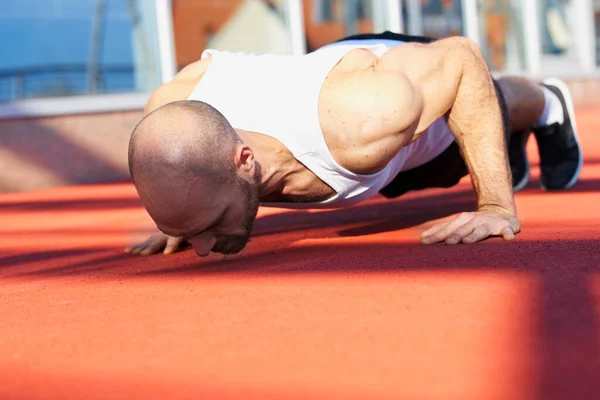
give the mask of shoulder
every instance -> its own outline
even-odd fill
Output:
[[[179,71],[172,80],[156,88],[151,95],[146,105],[144,112],[145,115],[162,106],[175,101],[186,100],[202,78],[211,62],[211,56],[190,64]]]
[[[385,53],[378,62],[379,68],[397,71],[405,73],[409,76],[414,75],[419,75],[419,72],[428,72],[432,67],[436,67],[440,61],[448,61],[449,58],[459,58],[464,56],[465,54],[476,53],[480,51],[478,45],[470,39],[460,36],[454,36],[433,41],[429,43],[407,43],[392,48]]]
[[[198,82],[204,74],[208,68],[212,60],[212,56],[207,53],[205,57],[186,66],[180,70],[174,78],[173,81],[193,81]]]

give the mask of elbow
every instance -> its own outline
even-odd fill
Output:
[[[462,71],[463,70],[470,67],[483,68],[487,69],[487,65],[480,47],[471,39],[464,37],[453,38],[453,43],[451,47],[450,53],[458,63]]]
[[[470,85],[474,85],[478,82],[486,82],[485,85],[491,82],[491,74],[483,55],[478,45],[473,41],[467,38],[461,37],[451,38],[452,42],[449,45],[446,53],[447,73],[446,78],[448,82],[453,82],[457,92],[464,82],[465,76],[470,83]]]
[[[482,52],[480,48],[477,43],[470,39],[466,37],[454,37],[451,38],[454,49],[456,50],[456,54],[474,56],[483,58]]]

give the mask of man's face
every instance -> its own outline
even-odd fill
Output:
[[[259,204],[257,184],[250,183],[238,177],[234,184],[210,184],[205,181],[200,184],[192,185],[187,193],[184,210],[179,210],[175,213],[162,213],[153,216],[159,228],[165,233],[171,236],[180,236],[190,241],[196,253],[201,256],[207,256],[211,251],[226,254],[235,254],[244,249],[250,238],[253,223],[257,213]]]

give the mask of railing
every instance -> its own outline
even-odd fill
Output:
[[[4,102],[32,98],[65,96],[91,94],[128,92],[135,91],[135,80],[134,67],[130,65],[100,65],[90,70],[86,64],[74,65],[52,65],[36,67],[0,70],[0,102]]]

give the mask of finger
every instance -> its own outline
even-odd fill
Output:
[[[425,236],[422,241],[423,243],[428,244],[438,243],[445,240],[459,227],[463,225],[471,219],[472,219],[472,215],[468,213],[463,213],[442,227],[434,233],[429,235]]]
[[[177,251],[181,245],[183,241],[183,238],[179,238],[171,237],[167,240],[167,243],[163,252],[166,255],[171,254]]]
[[[437,224],[422,233],[421,235],[423,238],[427,237],[432,236],[439,232],[446,227],[460,219],[464,219],[467,218],[467,213],[462,213],[451,220]]]
[[[139,244],[132,247],[131,254],[136,255],[138,254],[149,245],[149,240]]]
[[[433,237],[445,227],[450,223],[448,222],[449,223],[445,223],[436,225],[432,228],[431,228],[427,231],[421,234],[421,242],[424,244],[432,244],[437,242],[431,237]]]
[[[150,242],[145,249],[142,250],[139,254],[143,256],[154,254],[164,249],[165,246],[167,242],[166,238],[156,238],[150,241]]]
[[[467,244],[471,243],[475,243],[485,239],[490,236],[490,231],[488,227],[484,225],[477,226],[470,234],[462,239],[462,242]]]
[[[437,224],[425,231],[421,234],[421,237],[424,238],[430,236],[434,234],[445,226],[449,224],[449,222],[445,222],[443,223]]]
[[[466,237],[472,234],[478,227],[482,226],[481,220],[475,218],[470,221],[457,228],[454,232],[449,235],[445,240],[446,244],[453,245],[458,244]]]
[[[164,249],[166,244],[166,240],[157,240],[153,242],[140,252],[141,257],[142,256],[148,256],[152,254],[157,253],[163,249]]]
[[[513,228],[507,227],[503,229],[501,234],[502,234],[504,240],[509,241],[513,240],[515,239],[515,235],[512,229]]]
[[[124,250],[126,253],[130,253],[135,254],[134,251],[137,249],[139,253],[139,250],[140,246],[145,245],[146,242],[148,242],[148,240],[140,244],[132,245],[131,245],[124,249]]]

